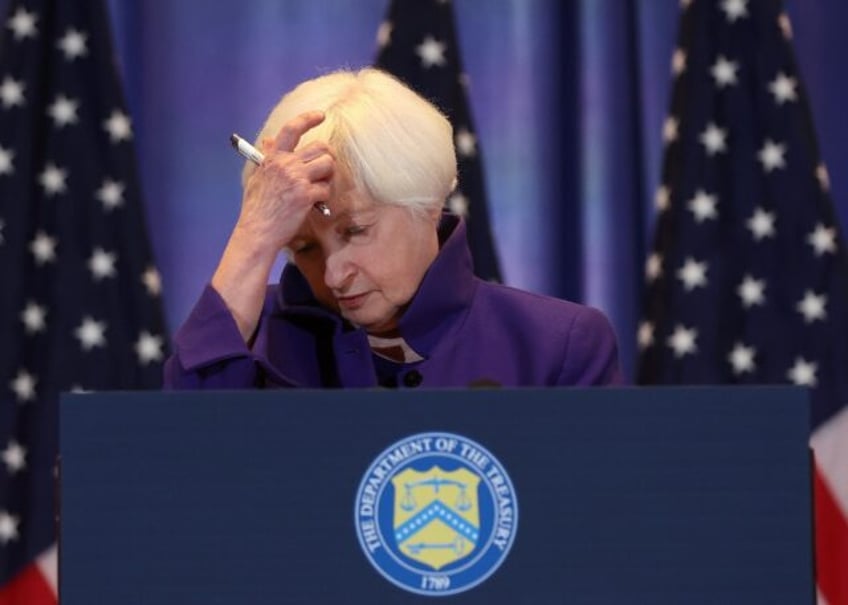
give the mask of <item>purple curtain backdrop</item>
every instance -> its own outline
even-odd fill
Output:
[[[676,35],[679,0],[454,0],[463,55],[471,81],[471,103],[485,156],[493,228],[507,284],[598,305],[610,316],[619,335],[626,371],[632,371],[644,249],[652,228],[652,198],[659,179],[661,160],[660,130],[668,105],[670,58]],[[279,96],[299,81],[337,67],[368,65],[374,57],[376,32],[389,0],[216,0],[109,0],[129,104],[132,111],[150,230],[162,275],[167,316],[172,331],[183,321],[214,268],[239,208],[241,162],[227,143],[231,131],[252,137]],[[843,228],[848,226],[848,126],[841,109],[848,104],[848,86],[842,77],[841,58],[847,49],[848,4],[841,0],[787,0],[799,59]]]

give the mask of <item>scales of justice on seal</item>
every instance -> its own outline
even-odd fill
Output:
[[[446,597],[453,604],[649,603],[662,605],[752,602],[794,605],[814,602],[807,391],[782,387],[703,387],[691,388],[524,389],[409,391],[241,391],[95,393],[63,395],[60,405],[59,589],[63,605],[178,603],[182,605],[229,603],[416,603]]]
[[[464,556],[473,550],[479,538],[479,519],[476,513],[476,488],[480,478],[473,475],[463,481],[443,477],[444,472],[436,466],[428,473],[422,474],[425,478],[410,482],[408,477],[394,477],[393,481],[396,492],[402,485],[403,495],[395,512],[395,538],[401,547],[408,555],[426,562],[435,569]],[[427,491],[433,490],[424,506],[420,506],[413,493],[416,488],[423,488]],[[440,497],[448,494],[453,488],[459,489],[452,506],[445,504]],[[454,555],[446,558],[438,555],[439,551],[450,551]],[[468,488],[473,489],[474,501],[468,495]],[[404,473],[415,475],[416,471],[408,468]],[[404,520],[404,513],[411,516]],[[397,508],[403,511],[400,515]]]

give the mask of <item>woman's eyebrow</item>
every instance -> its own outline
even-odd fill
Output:
[[[352,217],[358,217],[362,215],[374,214],[378,211],[378,207],[372,204],[364,207],[354,208],[348,208],[342,211],[342,213]]]

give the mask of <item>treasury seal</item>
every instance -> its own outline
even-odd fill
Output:
[[[367,558],[383,577],[404,590],[427,596],[445,596],[469,590],[493,574],[506,558],[515,538],[518,520],[518,506],[512,482],[502,465],[487,449],[470,439],[451,433],[434,432],[418,434],[404,438],[385,449],[374,461],[364,475],[356,496],[354,516],[357,536]]]

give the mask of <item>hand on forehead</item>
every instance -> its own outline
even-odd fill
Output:
[[[264,138],[261,143],[264,151],[269,152],[273,151],[292,152],[297,148],[301,138],[305,133],[319,125],[325,120],[325,114],[320,111],[309,111],[298,115],[284,124],[273,138]]]

